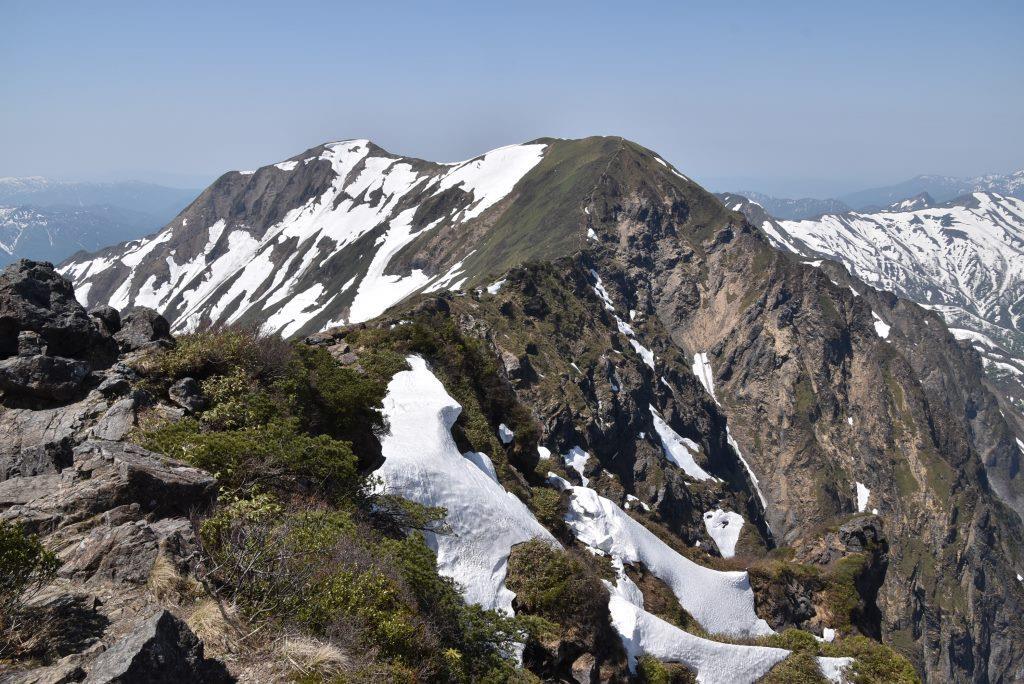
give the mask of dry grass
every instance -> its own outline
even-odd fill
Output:
[[[161,603],[176,606],[190,601],[202,594],[202,587],[198,581],[193,578],[180,574],[175,566],[164,554],[160,552],[155,560],[147,581],[147,588]]]
[[[298,636],[286,639],[281,644],[281,654],[296,670],[305,675],[317,675],[325,677],[333,676],[349,668],[351,664],[348,655],[336,645],[305,636]]]
[[[186,619],[186,623],[192,630],[204,643],[208,655],[217,656],[236,652],[235,630],[231,623],[233,617],[226,613],[226,609],[219,604],[215,599],[209,598],[200,602]]]

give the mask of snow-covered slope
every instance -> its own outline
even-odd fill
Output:
[[[815,220],[779,221],[747,206],[741,207],[776,246],[811,260],[824,258],[838,261],[860,279],[878,289],[888,290],[940,313],[956,337],[970,340],[985,359],[988,373],[1012,379],[1024,377],[1024,200],[983,192],[976,193],[939,206],[928,206],[930,198],[918,197],[901,203],[901,208],[871,214],[855,213],[825,215]]]
[[[459,288],[471,269],[473,225],[494,218],[494,207],[509,195],[520,180],[543,159],[547,143],[506,146],[460,164],[438,164],[394,156],[365,140],[350,140],[320,146],[294,158],[250,172],[229,172],[158,234],[63,264],[62,272],[74,281],[80,298],[86,305],[108,304],[119,309],[145,305],[165,313],[179,332],[214,322],[258,321],[285,336],[338,323],[368,320],[409,295],[426,289]],[[459,241],[439,257],[414,258],[412,243],[423,245],[431,240]]]
[[[450,530],[444,534],[427,533],[428,541],[437,553],[439,573],[456,579],[468,601],[511,613],[514,595],[504,584],[510,550],[513,545],[538,537],[557,543],[520,500],[505,490],[497,481],[487,456],[479,453],[460,454],[450,431],[462,410],[419,356],[410,356],[407,360],[412,370],[398,372],[390,382],[384,404],[384,413],[390,425],[390,433],[381,439],[384,463],[376,473],[383,481],[386,491],[429,507],[442,506],[448,511],[445,521]]]

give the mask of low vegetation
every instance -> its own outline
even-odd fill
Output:
[[[56,555],[44,548],[37,536],[25,532],[21,526],[0,521],[0,659],[19,653],[24,640],[31,637],[35,628],[32,613],[25,605],[34,592],[53,579],[59,565]]]
[[[525,639],[533,623],[465,604],[455,583],[438,575],[434,554],[421,532],[443,533],[443,512],[377,494],[371,472],[380,455],[376,437],[385,427],[379,408],[390,376],[405,365],[401,356],[384,346],[360,355],[360,369],[342,367],[324,349],[288,344],[247,329],[227,328],[183,337],[174,349],[155,351],[135,362],[148,390],[160,394],[180,378],[191,377],[199,382],[206,406],[193,416],[172,422],[153,418],[145,421],[135,437],[142,446],[179,458],[216,474],[222,490],[216,511],[199,524],[208,569],[205,580],[226,614],[240,616],[239,638],[223,639],[241,652],[265,652],[277,643],[302,681],[507,681],[523,676],[511,658],[513,643]],[[220,629],[231,620],[210,620],[217,615],[207,606],[194,620],[206,629]]]

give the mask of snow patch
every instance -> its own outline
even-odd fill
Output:
[[[700,447],[694,441],[680,436],[660,417],[653,405],[648,405],[651,414],[655,430],[661,441],[665,457],[692,478],[701,481],[716,478],[699,466],[694,458],[694,454],[700,452]]]
[[[702,385],[715,402],[720,405],[715,394],[714,383],[714,378],[710,362],[706,353],[696,353],[693,359],[692,372],[698,379]]]
[[[743,516],[737,513],[720,509],[703,513],[703,518],[706,529],[709,535],[715,542],[723,558],[732,558],[735,554],[735,549],[744,521]]]
[[[857,508],[859,512],[864,512],[866,508],[870,495],[870,489],[860,482],[855,483],[856,488]]]
[[[505,283],[507,279],[503,278],[493,283],[486,288],[487,292],[492,295],[496,295],[500,290]]]
[[[461,411],[461,406],[449,395],[421,357],[411,356],[406,359],[412,370],[398,372],[389,383],[382,409],[391,429],[381,440],[384,463],[376,473],[382,480],[386,491],[427,506],[443,506],[447,512],[445,522],[452,529],[450,534],[436,535],[425,532],[427,541],[437,552],[438,572],[457,581],[467,602],[511,613],[514,594],[504,586],[509,553],[513,545],[535,538],[558,544],[520,500],[510,494],[476,463],[460,454],[450,430]]]
[[[500,439],[503,444],[509,444],[513,441],[514,437],[514,433],[505,423],[501,423],[498,428],[498,435]]]
[[[589,484],[589,479],[584,475],[584,471],[586,464],[590,458],[589,452],[583,451],[579,446],[573,446],[570,451],[562,456],[563,461],[567,467],[577,472],[585,488]]]
[[[874,327],[878,336],[883,339],[888,339],[891,328],[891,326],[887,324],[872,310],[872,316],[874,320]]]

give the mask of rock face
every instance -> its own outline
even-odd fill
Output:
[[[117,350],[110,336],[96,324],[76,300],[72,285],[56,273],[50,263],[20,260],[0,273],[0,358],[8,358],[19,353],[19,335],[24,332],[37,333],[40,345],[45,345],[45,351],[36,351],[51,356],[85,361],[95,368],[105,368],[116,358]]]
[[[60,562],[57,580],[26,606],[40,631],[21,636],[23,656],[35,658],[37,667],[0,674],[1,682],[232,682],[223,664],[204,658],[202,644],[180,619],[160,608],[149,586],[159,563],[184,575],[196,569],[201,554],[190,516],[208,510],[216,498],[217,482],[210,474],[124,442],[140,410],[179,411],[177,407],[156,405],[146,392],[132,390],[133,371],[116,360],[115,335],[124,330],[116,313],[103,309],[90,316],[74,299],[70,285],[47,265],[21,261],[0,275],[0,309],[9,351],[14,343],[16,354],[0,360],[0,381],[5,407],[0,408],[0,520],[20,524],[26,531],[38,534]],[[122,347],[130,352],[150,345],[171,343],[162,317],[136,312],[125,319],[132,333],[122,336]]]
[[[173,683],[192,682],[199,684],[220,684],[234,681],[222,663],[204,658],[203,644],[179,618],[164,610],[156,613],[102,654],[93,662],[91,670],[84,681],[88,684],[129,684],[133,682]]]

